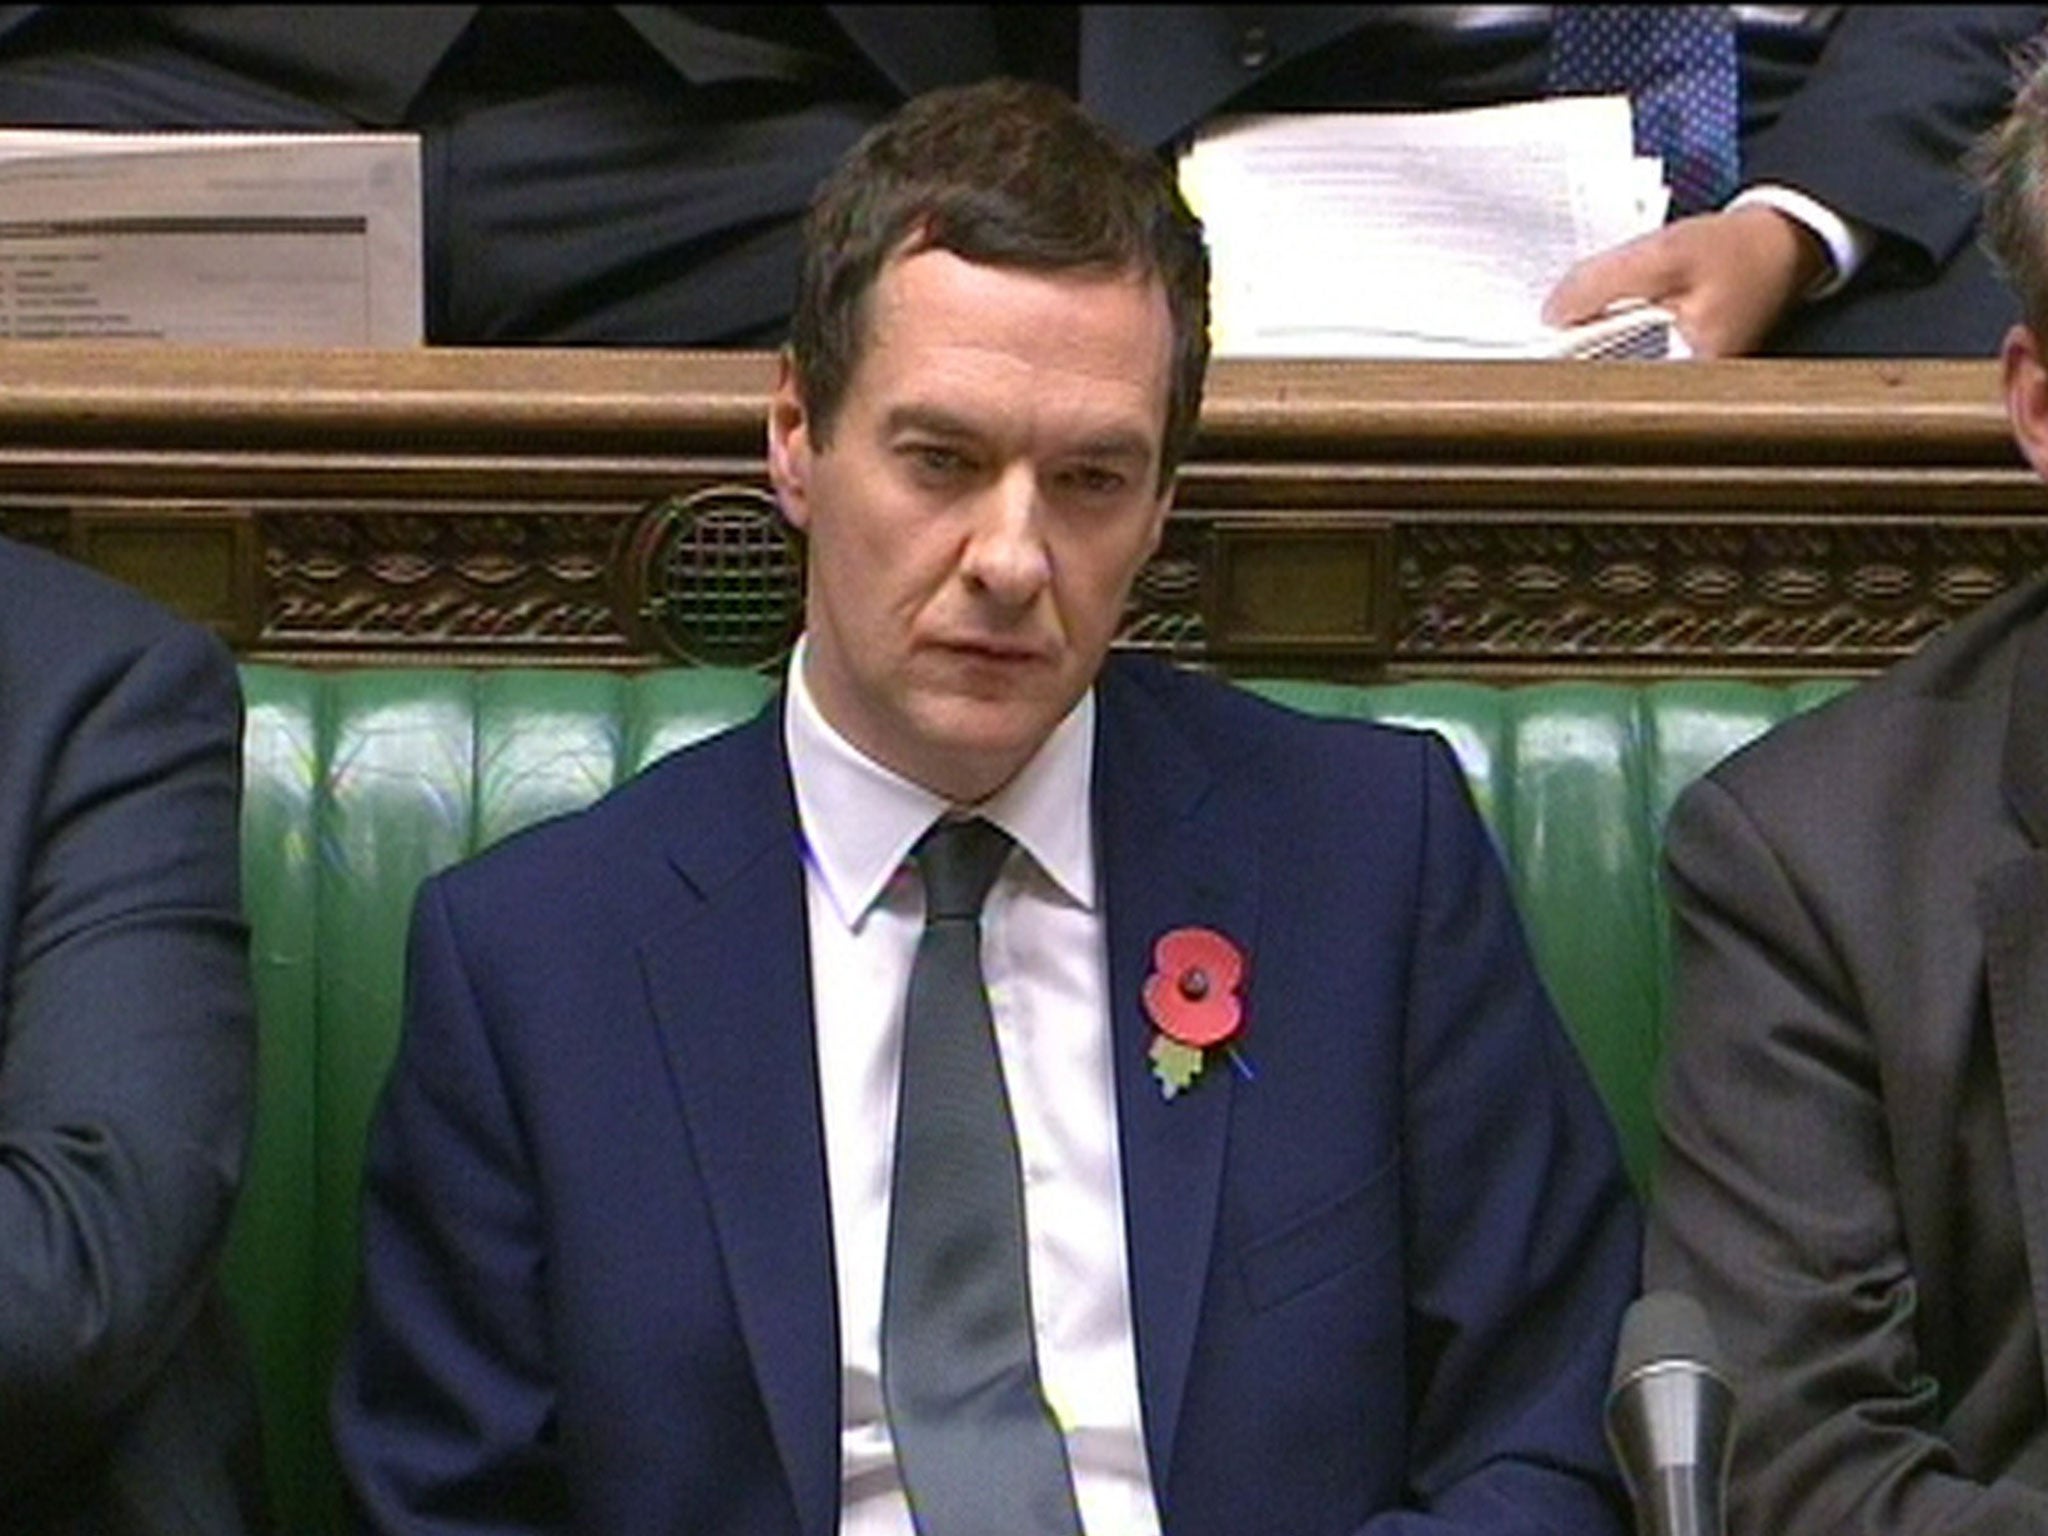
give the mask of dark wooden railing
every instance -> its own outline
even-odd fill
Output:
[[[1226,670],[1367,679],[1432,675],[1482,678],[1863,672],[1894,660],[1949,620],[2048,561],[2048,496],[2010,443],[1992,361],[1376,364],[1225,361],[1214,368],[1203,428],[1161,550],[1140,577],[1120,642]],[[315,352],[0,342],[0,532],[73,553],[213,624],[251,660],[644,665],[680,659],[770,665],[799,618],[802,552],[777,519],[760,466],[773,359],[763,354],[521,349]]]

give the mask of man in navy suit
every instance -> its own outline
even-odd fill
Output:
[[[217,1273],[252,1134],[257,1035],[238,860],[241,704],[232,657],[215,637],[100,575],[48,552],[0,538],[0,1531],[12,1536],[231,1536],[267,1530],[255,1385]]]
[[[1639,1223],[1608,1121],[1536,977],[1496,857],[1449,751],[1432,735],[1297,716],[1226,685],[1109,652],[1133,577],[1158,540],[1206,369],[1206,253],[1166,171],[1047,87],[997,82],[922,96],[858,145],[812,208],[799,314],[769,415],[769,467],[788,518],[808,536],[808,625],[778,704],[751,723],[668,758],[593,808],[521,835],[424,885],[414,919],[408,1016],[367,1159],[363,1291],[333,1399],[336,1444],[361,1521],[385,1532],[954,1533],[906,1495],[883,1323],[907,989],[927,900],[916,856],[930,827],[965,812],[1013,842],[981,914],[979,948],[1016,1147],[1037,1412],[1055,1428],[1080,1530],[1118,1533],[1619,1532],[1623,1503],[1601,1440],[1600,1408],[1616,1327],[1635,1286]],[[982,1532],[1043,1531],[996,1492],[993,1446]]]

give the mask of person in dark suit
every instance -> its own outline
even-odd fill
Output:
[[[591,808],[519,835],[423,884],[412,923],[406,1020],[367,1151],[360,1302],[334,1389],[334,1443],[364,1527],[380,1531],[831,1533],[981,1530],[1619,1532],[1625,1516],[1599,1428],[1608,1360],[1637,1276],[1638,1218],[1610,1124],[1535,974],[1496,855],[1447,747],[1433,735],[1298,716],[1220,683],[1108,651],[1133,577],[1157,541],[1198,410],[1206,358],[1206,254],[1164,168],[1042,85],[994,82],[924,95],[862,142],[818,196],[793,342],[770,406],[770,472],[788,518],[807,535],[807,627],[778,703],[751,723],[671,756]],[[956,1249],[923,1305],[893,1305],[919,1260],[902,1229],[980,1207],[981,1185],[903,1193],[953,1096],[915,1094],[928,882],[957,823],[998,853],[976,943],[993,1015],[971,1033],[1007,1089],[1010,1299],[1029,1319],[1001,1399],[1058,1447],[1050,1494],[1079,1513],[1048,1525],[1022,1513],[1005,1455],[970,1433],[972,1525],[933,1514],[930,1417],[907,1451],[906,1342],[957,1301],[1002,1289],[983,1247]],[[935,1428],[978,1423],[994,1380],[958,1394]]]
[[[310,6],[118,7],[0,6],[0,124],[116,127],[411,128],[423,134],[428,341],[780,346],[791,310],[800,212],[814,185],[866,127],[921,91],[1010,73],[1050,81],[1138,141],[1170,155],[1202,125],[1233,112],[1450,108],[1528,99],[1547,93],[1553,6],[808,6],[457,6],[353,7]],[[1737,6],[1745,190],[1739,206],[1689,218],[1572,273],[1553,297],[1553,318],[1577,319],[1620,297],[1668,302],[1699,354],[1988,355],[2017,311],[1974,245],[1975,205],[1956,163],[1965,144],[2004,109],[2009,51],[2048,23],[2042,7]]]
[[[1729,1528],[1737,1535],[2048,1530],[2048,1187],[2048,1100],[2048,608],[2048,581],[2036,577],[1944,632],[1906,662],[1736,754],[1681,797],[1668,824],[1668,857],[1675,940],[1675,1002],[1646,1265],[1647,1284],[1691,1292],[1706,1307],[1737,1389]],[[2048,73],[2035,71],[1987,153],[1987,227],[2028,306],[2003,346],[2004,389],[2015,438],[2034,468],[2048,478],[2048,214],[2039,197],[2048,169]]]
[[[260,1450],[252,1383],[215,1280],[253,1115],[255,1031],[239,892],[240,703],[231,659],[215,639],[127,590],[58,557],[0,539],[0,1530],[12,1536],[166,1536],[263,1530]]]
[[[2017,312],[2014,298],[1974,243],[1977,203],[1961,163],[1969,144],[2008,104],[2012,53],[2048,26],[2048,7],[1733,6],[1739,69],[1740,188],[1735,204],[1677,219],[1646,239],[1591,259],[1564,277],[1546,312],[1556,324],[1587,318],[1612,301],[1641,297],[1670,306],[1697,355],[1991,355]],[[1541,98],[1552,89],[1556,6],[1081,7],[1080,98],[1142,141],[1167,147],[1222,113],[1466,108]]]
[[[2048,8],[1878,5],[1791,7],[1734,6],[1741,51],[1740,190],[1721,208],[1671,219],[1661,230],[1585,261],[1565,275],[1546,307],[1546,318],[1562,324],[1591,317],[1612,301],[1644,296],[1671,309],[1696,355],[1991,356],[2019,312],[2016,298],[1977,242],[1979,201],[1963,164],[1969,147],[2008,107],[2014,56],[2048,27]]]

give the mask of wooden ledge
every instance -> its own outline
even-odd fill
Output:
[[[1346,363],[1224,360],[1214,366],[1199,436],[1160,555],[1141,577],[1121,643],[1228,669],[1359,678],[1417,675],[1552,676],[1859,671],[1888,663],[1967,608],[2048,561],[2046,493],[2009,441],[1995,361]],[[0,528],[93,561],[210,621],[254,659],[650,664],[681,658],[774,664],[799,609],[801,553],[777,520],[760,471],[771,354],[570,349],[259,350],[116,343],[0,342]]]

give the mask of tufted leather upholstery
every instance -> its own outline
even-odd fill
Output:
[[[333,673],[253,664],[242,669],[246,700],[245,882],[262,1036],[257,1144],[228,1261],[228,1284],[256,1352],[281,1528],[298,1533],[340,1528],[324,1423],[327,1382],[354,1288],[359,1170],[367,1124],[397,1037],[409,906],[419,879],[523,825],[586,803],[655,758],[758,709],[771,687],[759,674],[702,669],[647,672],[373,669]],[[1278,681],[1246,685],[1302,709],[1436,727],[1452,744],[1507,859],[1541,966],[1610,1106],[1638,1181],[1650,1173],[1650,1086],[1660,1047],[1666,937],[1656,864],[1662,822],[1679,788],[1735,746],[1843,686],[1833,681],[1780,687],[1690,680],[1638,686],[1576,683],[1503,688],[1454,682],[1373,687]]]

